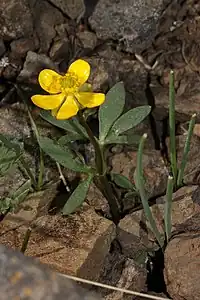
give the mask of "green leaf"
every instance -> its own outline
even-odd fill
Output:
[[[28,180],[18,188],[12,195],[12,197],[15,201],[18,204],[22,202],[26,196],[32,189],[31,184],[32,186],[31,180]]]
[[[6,147],[3,143],[0,143],[0,176],[4,176],[16,163],[20,156],[20,154],[16,153],[14,149],[10,149]]]
[[[110,175],[112,176],[112,180],[120,187],[122,187],[122,188],[131,190],[135,189],[134,183],[133,185],[130,180],[125,176],[121,174],[113,173]]]
[[[50,113],[50,112],[44,110],[44,111],[41,112],[40,115],[44,120],[57,127],[65,130],[71,133],[79,134],[84,138],[88,138],[86,130],[80,125],[76,118],[73,118],[69,120],[58,120],[53,117]]]
[[[99,139],[102,143],[103,142],[113,124],[122,113],[124,108],[125,102],[125,91],[124,86],[122,82],[120,82],[110,89],[106,96],[106,99],[103,105],[100,106],[99,111]]]
[[[1,199],[0,204],[0,214],[4,214],[9,210],[12,205],[12,199],[8,197],[7,197],[3,199]]]
[[[131,145],[138,144],[140,139],[140,136],[138,135],[118,135],[120,136],[112,135],[108,135],[104,143],[105,144],[109,145],[110,144],[126,144]]]
[[[81,206],[85,199],[86,198],[89,187],[93,178],[93,175],[90,174],[87,180],[82,181],[73,192],[69,199],[67,201],[62,210],[63,215],[68,215],[72,213],[80,206]]]
[[[0,213],[3,214],[7,212],[8,210],[12,210],[18,206],[22,201],[24,201],[29,192],[32,190],[31,185],[31,180],[28,180],[21,186],[11,195],[10,196],[3,199],[1,199],[0,204]]]
[[[53,159],[58,163],[63,166],[77,172],[87,172],[85,173],[91,172],[91,168],[79,162],[77,157],[76,159],[69,149],[63,149],[63,147],[62,147],[54,142],[54,141],[46,137],[40,137],[39,142],[40,146],[45,153],[46,153]]]
[[[20,143],[14,142],[13,142],[8,138],[4,136],[6,135],[0,134],[0,140],[5,146],[7,148],[15,151],[18,156],[21,154],[21,148],[19,144]]]
[[[79,135],[81,134],[75,133],[67,133],[69,134],[62,136],[60,139],[59,137],[58,144],[62,145],[66,145],[67,144],[78,140],[82,140],[84,139],[83,136]]]
[[[151,107],[149,106],[139,106],[139,107],[129,110],[128,112],[124,114],[116,121],[112,127],[111,132],[111,134],[119,135],[136,126],[142,122],[147,116],[150,112],[151,111]]]

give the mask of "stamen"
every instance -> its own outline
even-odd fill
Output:
[[[62,78],[60,80],[60,84],[63,92],[67,94],[76,92],[78,90],[79,84],[78,79],[76,75],[68,74],[64,75],[66,76],[62,76]]]

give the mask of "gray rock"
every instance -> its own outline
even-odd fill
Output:
[[[143,105],[147,103],[145,92],[147,81],[147,72],[144,67],[137,61],[133,59],[128,55],[118,51],[112,50],[110,46],[106,46],[101,49],[93,56],[86,59],[91,65],[91,72],[90,81],[92,82],[93,88],[96,92],[98,90],[106,92],[108,88],[110,88],[119,81],[123,81],[127,92],[127,96],[126,103],[129,108],[139,105]]]
[[[55,26],[64,23],[64,18],[61,12],[52,5],[45,1],[41,0],[36,2],[35,6],[33,8],[33,13],[36,31],[39,38],[40,44],[40,51],[43,52],[47,52],[49,49],[52,42],[56,35],[56,33]]]
[[[38,41],[37,41],[33,39],[22,38],[17,40],[12,41],[10,45],[11,49],[11,55],[17,57],[25,57],[28,51],[35,51],[38,45]]]
[[[0,39],[0,57],[4,54],[6,50],[5,45],[2,39]]]
[[[98,37],[104,40],[109,39],[115,40],[119,42],[124,50],[132,53],[141,51],[148,47],[151,43],[155,36],[157,32],[157,26],[164,7],[164,1],[154,0],[150,1],[146,0],[100,0],[97,4],[94,11],[92,15],[89,19],[90,24],[95,31]]]
[[[23,68],[18,77],[18,81],[22,82],[22,81],[30,83],[37,83],[37,78],[40,71],[45,68],[55,69],[55,65],[53,63],[45,54],[38,54],[34,52],[30,51],[27,54],[25,62]]]
[[[29,5],[28,4],[28,0],[1,0],[0,9],[0,38],[2,38],[6,40],[17,39],[15,38],[26,37],[32,35],[33,31],[33,23],[32,16]]]
[[[136,211],[124,217],[120,222],[117,229],[117,238],[122,248],[122,253],[128,257],[135,260],[144,255],[148,248],[152,248],[156,245],[154,244],[155,238],[150,228],[151,228],[149,223],[146,219],[143,209],[142,210]],[[199,190],[198,186],[186,186],[183,187],[173,194],[172,211],[171,218],[172,216],[172,231],[176,231],[179,230],[179,226],[186,221],[200,212],[200,208],[199,204],[195,203],[194,198],[198,198],[197,194]],[[159,231],[163,234],[163,228],[164,206],[165,197],[161,197],[157,199],[157,204],[151,205],[151,211]]]
[[[80,40],[84,48],[88,49],[92,49],[92,50],[96,47],[97,43],[97,39],[96,35],[92,32],[88,31],[82,31],[81,33],[81,31],[77,33],[77,36]]]
[[[50,0],[50,2],[51,2],[61,10],[64,14],[68,15],[71,19],[75,19],[80,18],[84,15],[85,9],[84,0]]]
[[[0,296],[1,300],[4,300],[16,298],[16,295],[21,295],[20,298],[25,299],[34,300],[32,299],[43,300],[49,299],[54,300],[58,299],[61,300],[74,300],[72,299],[81,300],[98,300],[101,298],[99,296],[90,292],[90,294],[87,290],[80,288],[80,286],[73,281],[65,278],[60,274],[53,273],[34,259],[29,258],[25,256],[19,251],[14,251],[8,248],[1,245],[0,248],[0,266],[1,270],[0,283]]]
[[[51,49],[50,50],[49,56],[50,56],[52,60],[59,62],[67,59],[65,58],[69,56],[70,48],[70,44],[69,40],[65,37],[66,38],[59,39],[55,41],[52,45]]]
[[[145,290],[146,286],[146,280],[147,274],[146,269],[141,266],[131,259],[126,257],[115,250],[111,252],[113,253],[109,253],[104,262],[104,267],[100,276],[100,282],[109,285],[124,289],[140,292]],[[100,293],[104,300],[112,300],[110,299],[119,300],[130,300],[134,298],[132,295],[123,294],[118,291],[111,291],[106,289],[98,288],[97,290],[99,295]]]
[[[180,300],[189,299],[195,300],[199,299],[200,295],[200,288],[199,283],[200,271],[199,266],[200,258],[200,235],[199,237],[200,229],[200,217],[199,213],[192,217],[182,225],[182,233],[176,235],[169,243],[165,251],[165,267],[164,272],[167,291],[172,299],[176,300]]]

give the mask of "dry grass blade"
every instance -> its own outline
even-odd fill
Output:
[[[124,289],[115,287],[113,286],[103,284],[80,278],[73,276],[63,274],[59,273],[58,273],[59,275],[75,281],[100,287],[112,290],[117,291],[128,294],[136,296],[139,296],[147,299],[160,300],[172,300],[169,298],[165,298],[157,296],[151,295],[146,294],[129,290]]]

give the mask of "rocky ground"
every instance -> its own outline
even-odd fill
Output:
[[[180,161],[184,145],[187,122],[193,113],[197,113],[197,124],[200,120],[200,2],[195,0],[38,0],[0,0],[0,132],[9,134],[29,145],[31,141],[31,131],[27,114],[16,92],[16,84],[21,87],[28,97],[27,104],[31,104],[29,98],[38,89],[37,80],[38,73],[45,68],[50,68],[63,73],[74,59],[82,57],[91,64],[92,71],[90,79],[95,91],[106,91],[120,80],[124,81],[126,92],[126,109],[147,103],[153,107],[152,116],[136,129],[138,134],[148,132],[148,141],[145,147],[144,170],[147,182],[147,189],[152,204],[151,208],[158,226],[162,230],[163,197],[166,191],[167,171],[165,156],[168,145],[168,96],[169,70],[173,69],[175,73],[177,140],[178,161]],[[49,213],[53,201],[63,198],[56,184],[49,189],[29,196],[15,214],[9,214],[0,225],[0,243],[19,249],[27,228],[31,225],[34,230],[26,254],[37,258],[57,271],[136,291],[154,293],[177,300],[197,300],[200,296],[199,280],[200,276],[200,241],[199,234],[200,208],[199,187],[200,179],[199,130],[197,125],[191,145],[191,149],[184,179],[186,185],[173,194],[173,206],[172,219],[174,234],[166,249],[163,261],[155,260],[144,264],[148,249],[153,247],[155,243],[145,221],[142,208],[135,210],[136,199],[123,197],[123,191],[119,189],[122,200],[124,214],[117,227],[110,221],[107,203],[103,196],[92,185],[83,207],[76,213],[64,219],[58,212]],[[114,172],[124,174],[132,180],[136,164],[136,149],[132,147],[113,146],[110,150],[109,157],[110,167]],[[0,194],[3,198],[9,191],[21,185],[24,180],[19,172],[14,175],[0,180]],[[35,116],[40,131],[44,135],[55,135],[55,129],[40,119],[35,108]],[[108,292],[99,288],[98,292],[106,299],[126,299],[131,298],[118,292]],[[47,180],[58,178],[57,170],[53,164],[46,171]],[[71,172],[65,172],[66,177],[70,184],[76,176]],[[37,207],[43,205],[40,215],[37,214]],[[30,158],[35,158],[30,151]]]

